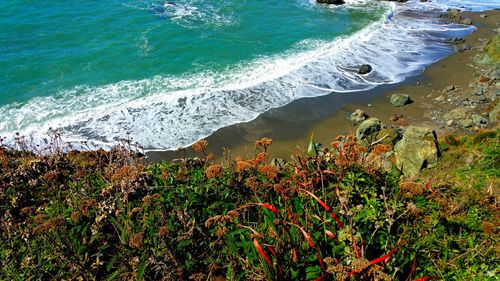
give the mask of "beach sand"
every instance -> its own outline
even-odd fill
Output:
[[[223,128],[208,137],[209,149],[220,160],[227,151],[232,158],[237,156],[248,157],[253,156],[255,140],[265,137],[273,139],[273,145],[270,150],[270,157],[287,158],[299,151],[305,149],[313,132],[315,141],[327,145],[338,135],[355,134],[356,128],[348,118],[349,114],[358,108],[364,111],[371,117],[376,117],[389,126],[397,126],[403,123],[434,128],[439,134],[452,129],[444,126],[440,116],[456,108],[458,103],[474,93],[468,84],[478,82],[481,72],[473,63],[473,59],[480,51],[486,40],[496,34],[500,25],[500,11],[495,10],[482,13],[463,13],[464,16],[471,18],[477,30],[465,38],[471,49],[462,52],[458,51],[444,59],[431,65],[420,75],[410,78],[399,84],[381,86],[369,91],[345,94],[334,93],[327,96],[297,100],[283,107],[270,110],[252,121]],[[148,161],[170,160],[184,156],[181,152],[172,151],[148,152]],[[395,93],[410,94],[413,103],[400,107],[394,107],[389,102],[389,96]],[[438,96],[442,95],[443,89],[453,84],[459,88],[443,101],[434,101]],[[396,114],[403,115],[402,119],[396,124],[389,119]],[[189,147],[185,153],[191,156],[196,156]],[[486,110],[487,104],[477,110]]]

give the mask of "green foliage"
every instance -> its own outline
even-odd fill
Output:
[[[296,155],[293,160],[272,166],[266,155],[272,140],[263,139],[256,142],[255,156],[250,159],[227,159],[225,166],[214,164],[212,156],[205,153],[206,141],[192,146],[202,157],[147,165],[127,149],[104,151],[76,152],[41,155],[0,147],[0,280],[48,279],[111,280],[121,279],[148,280],[338,280],[410,280],[418,276],[434,276],[449,280],[460,280],[474,276],[481,280],[493,280],[498,271],[497,234],[498,213],[493,194],[487,188],[498,181],[498,136],[490,133],[451,144],[438,169],[426,171],[435,174],[440,168],[457,181],[439,182],[424,174],[420,179],[398,183],[398,175],[383,173],[379,167],[384,154],[382,147],[368,152],[351,137],[340,137],[328,148],[321,148],[311,139],[308,155]],[[471,160],[469,165],[460,168],[445,166]],[[471,177],[483,177],[466,186],[462,183]],[[474,158],[458,152],[465,146]]]

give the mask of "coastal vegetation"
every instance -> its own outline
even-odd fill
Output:
[[[311,136],[309,145],[287,159],[273,158],[273,140],[266,138],[257,140],[252,154],[245,157],[234,155],[227,149],[220,160],[208,151],[209,141],[201,140],[182,150],[178,159],[152,163],[126,139],[110,151],[90,149],[72,150],[55,131],[46,148],[30,145],[20,135],[8,146],[0,137],[0,280],[331,280],[496,280],[500,272],[499,243],[500,140],[498,90],[499,85],[498,50],[500,36],[496,35],[485,42],[475,60],[482,67],[466,87],[449,86],[436,92],[433,102],[452,107],[435,120],[451,132],[438,136],[433,129],[411,126],[400,112],[388,118],[376,118],[359,109],[348,116],[357,127],[356,136],[339,136],[327,144],[320,144]],[[387,101],[400,111],[418,102],[418,96],[396,93]],[[461,52],[473,52],[465,38],[453,38]],[[450,10],[445,17],[460,23],[467,19],[456,10]],[[358,73],[363,75],[372,71],[371,65],[362,65]]]
[[[202,140],[191,146],[200,156],[193,158],[183,158],[172,162],[148,163],[126,144],[111,151],[75,151],[64,153],[55,137],[49,153],[38,154],[1,146],[0,151],[0,269],[1,280],[55,279],[98,280],[396,280],[464,279],[494,280],[498,273],[498,203],[495,196],[499,177],[499,131],[487,131],[473,136],[448,136],[440,142],[442,157],[437,167],[422,171],[418,176],[402,177],[396,168],[385,172],[381,164],[391,150],[391,145],[379,144],[366,148],[351,136],[340,136],[327,146],[315,143],[312,137],[309,147],[288,160],[268,158],[273,140],[264,138],[255,142],[255,154],[248,159],[226,155],[223,161],[215,164],[213,155],[205,152],[209,142]]]

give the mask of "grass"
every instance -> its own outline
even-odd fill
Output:
[[[52,153],[38,154],[0,146],[0,280],[58,279],[97,280],[410,280],[434,278],[449,280],[494,280],[500,271],[498,256],[498,130],[471,136],[459,137],[449,136],[441,142],[443,157],[438,167],[425,171],[417,177],[400,179],[397,173],[384,172],[381,167],[388,147],[380,145],[368,152],[351,137],[339,137],[328,147],[320,147],[311,140],[307,154],[299,154],[279,165],[273,165],[268,156],[272,141],[264,138],[256,142],[255,155],[249,159],[227,159],[215,164],[213,155],[206,154],[207,142],[201,141],[192,146],[200,157],[148,164],[125,145],[111,151],[88,151],[63,153],[61,149],[52,149]]]

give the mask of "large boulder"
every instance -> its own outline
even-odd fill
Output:
[[[433,130],[426,128],[410,126],[405,132],[401,141],[397,142],[394,148],[396,159],[396,164],[403,174],[411,176],[418,174],[421,169],[428,167],[432,167],[436,165],[439,157],[439,152],[436,134]]]
[[[405,105],[410,102],[410,96],[405,94],[392,94],[390,98],[390,102],[393,106],[397,107],[401,107]]]
[[[351,113],[350,118],[350,119],[354,124],[358,124],[364,121],[365,120],[369,117],[364,111],[360,109],[356,109],[355,111]]]
[[[366,142],[367,144],[371,144],[371,142],[376,141],[376,137],[382,126],[382,124],[380,120],[376,118],[368,118],[368,119],[362,122],[358,127],[356,131],[356,136],[359,141]]]

